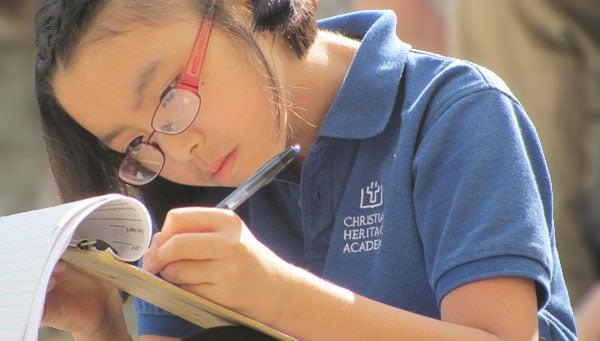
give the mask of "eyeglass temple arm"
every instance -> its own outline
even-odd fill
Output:
[[[206,53],[213,22],[212,14],[207,17],[208,18],[203,19],[200,29],[196,38],[194,46],[189,63],[188,64],[184,73],[182,74],[177,87],[182,88],[194,92],[198,91],[200,76]]]
[[[208,14],[210,15],[202,20],[201,27],[195,41],[194,48],[191,55],[190,61],[187,66],[185,71],[178,83],[178,87],[194,92],[198,91],[200,76],[206,53],[213,22],[213,14]],[[248,5],[253,6],[253,0],[247,0]]]

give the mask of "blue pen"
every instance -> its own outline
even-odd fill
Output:
[[[257,191],[272,181],[277,174],[287,167],[288,164],[299,154],[300,150],[299,144],[288,148],[275,156],[265,164],[252,176],[243,184],[230,194],[217,205],[216,208],[234,210]]]

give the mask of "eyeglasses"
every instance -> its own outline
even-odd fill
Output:
[[[169,135],[179,134],[189,128],[195,120],[201,107],[201,99],[198,92],[199,88],[200,73],[202,68],[212,27],[213,18],[209,16],[202,21],[192,52],[185,71],[173,82],[165,93],[155,111],[153,116],[151,125],[153,130],[146,142],[140,142],[134,145],[130,146],[120,166],[119,173],[119,178],[126,183],[136,186],[148,184],[158,176],[164,167],[165,155],[157,143],[152,141],[152,137],[157,132]]]

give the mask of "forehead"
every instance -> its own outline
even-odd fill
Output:
[[[196,33],[196,26],[188,21],[172,21],[153,25],[133,25],[115,35],[101,39],[86,39],[78,46],[67,68],[59,68],[55,74],[53,84],[57,98],[66,111],[86,129],[96,135],[103,126],[112,126],[115,119],[121,119],[132,106],[138,75],[153,65],[157,70],[156,79],[160,80],[173,72],[178,73],[175,69],[184,59]]]

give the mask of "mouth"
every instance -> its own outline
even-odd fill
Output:
[[[235,148],[218,161],[214,163],[212,167],[209,170],[212,174],[213,181],[218,184],[224,185],[226,181],[230,175],[235,159],[237,148]]]
[[[231,153],[230,151],[229,153],[225,155],[221,158],[212,164],[207,170],[209,172],[214,175],[216,173],[221,169],[225,161],[229,156]]]

